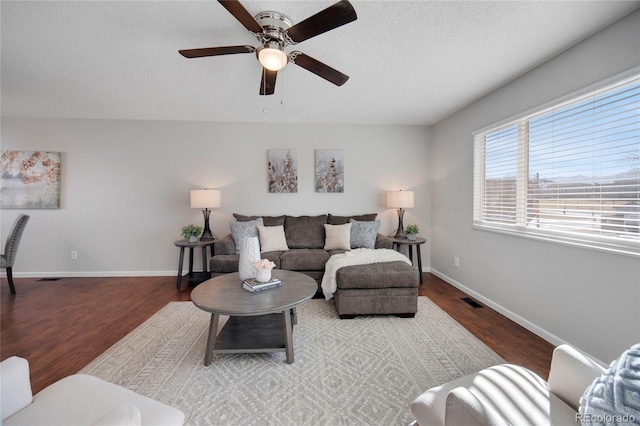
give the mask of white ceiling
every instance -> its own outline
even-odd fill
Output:
[[[435,123],[545,61],[639,7],[638,1],[353,1],[359,20],[296,45],[295,48],[349,75],[351,79],[340,88],[291,63],[279,73],[274,96],[258,96],[261,68],[254,55],[248,54],[207,58],[187,59],[178,54],[178,49],[247,44],[257,45],[257,40],[216,1],[1,1],[1,95],[3,116],[28,117],[171,120],[242,122],[350,123],[419,125]],[[267,9],[280,11],[297,23],[334,3],[334,1],[242,1],[251,15]]]

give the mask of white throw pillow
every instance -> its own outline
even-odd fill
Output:
[[[260,239],[261,253],[275,251],[285,251],[289,249],[287,243],[284,230],[284,226],[281,225],[277,226],[272,226],[268,227],[259,225],[257,227]]]
[[[351,246],[350,242],[351,238],[351,223],[346,223],[348,224],[336,225],[325,224],[325,241],[324,250],[350,250]]]

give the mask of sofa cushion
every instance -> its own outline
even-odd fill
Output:
[[[258,218],[250,221],[242,222],[230,222],[229,224],[231,231],[235,244],[235,254],[240,254],[240,251],[244,238],[249,237],[258,237],[257,225],[264,225],[262,218]]]
[[[357,221],[353,219],[349,219],[352,225],[351,230],[351,239],[350,237],[351,248],[362,248],[375,249],[377,232],[380,226],[380,220],[366,222],[362,221]]]
[[[396,287],[418,287],[419,283],[419,277],[416,268],[403,261],[392,261],[342,267],[336,271],[336,283],[338,289],[390,288]]]
[[[323,271],[325,265],[329,258],[329,253],[323,249],[298,249],[282,252],[280,257],[282,269],[294,271]]]
[[[288,248],[283,225],[275,226],[263,226],[257,225],[260,243],[260,252],[283,251],[288,250]]]
[[[213,273],[229,273],[238,272],[239,264],[239,255],[215,255],[210,260],[210,271]],[[280,257],[281,251],[274,251],[268,252],[261,253],[261,259],[268,259],[276,264],[276,268],[280,268]]]
[[[349,223],[339,225],[335,225],[325,224],[324,226],[326,235],[324,249],[327,250],[350,250],[350,236],[351,224]]]
[[[238,222],[245,222],[258,219],[259,218],[263,219],[264,226],[275,226],[284,225],[285,221],[285,215],[277,216],[249,216],[241,215],[236,213],[232,213]]]
[[[499,412],[506,421],[514,425],[565,425],[576,424],[576,411],[548,391],[545,381],[536,374],[527,369],[520,366],[509,364],[503,364],[490,367],[475,373],[454,380],[426,391],[417,397],[411,404],[411,411],[419,425],[445,426],[446,400],[449,392],[461,386],[469,389],[482,404]]]
[[[185,415],[180,410],[143,396],[123,387],[110,383],[88,375],[76,374],[62,379],[44,389],[34,396],[32,404],[2,422],[4,426],[21,425],[89,425],[115,408],[124,404],[133,404],[140,410],[142,425],[183,425]]]
[[[372,221],[376,220],[377,213],[370,214],[359,215],[349,216],[339,216],[328,214],[328,223],[332,225],[337,225],[349,223],[351,219],[359,221]]]
[[[139,408],[132,404],[123,404],[106,413],[92,424],[92,426],[109,426],[113,425],[124,426],[141,426],[141,414]]]
[[[285,231],[288,247],[291,249],[321,249],[324,247],[325,237],[324,224],[327,224],[327,215],[321,215],[317,216],[286,216],[285,221]]]

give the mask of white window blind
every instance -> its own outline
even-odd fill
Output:
[[[474,133],[474,225],[481,228],[640,255],[640,76],[636,75],[588,94],[527,115],[500,125]]]

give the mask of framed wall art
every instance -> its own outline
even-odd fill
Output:
[[[344,154],[342,150],[315,150],[315,191],[323,193],[344,193]]]
[[[297,161],[295,150],[279,149],[268,150],[268,187],[269,193],[297,193],[298,188]]]
[[[60,209],[61,171],[61,153],[44,151],[0,151],[0,208],[5,209]]]

